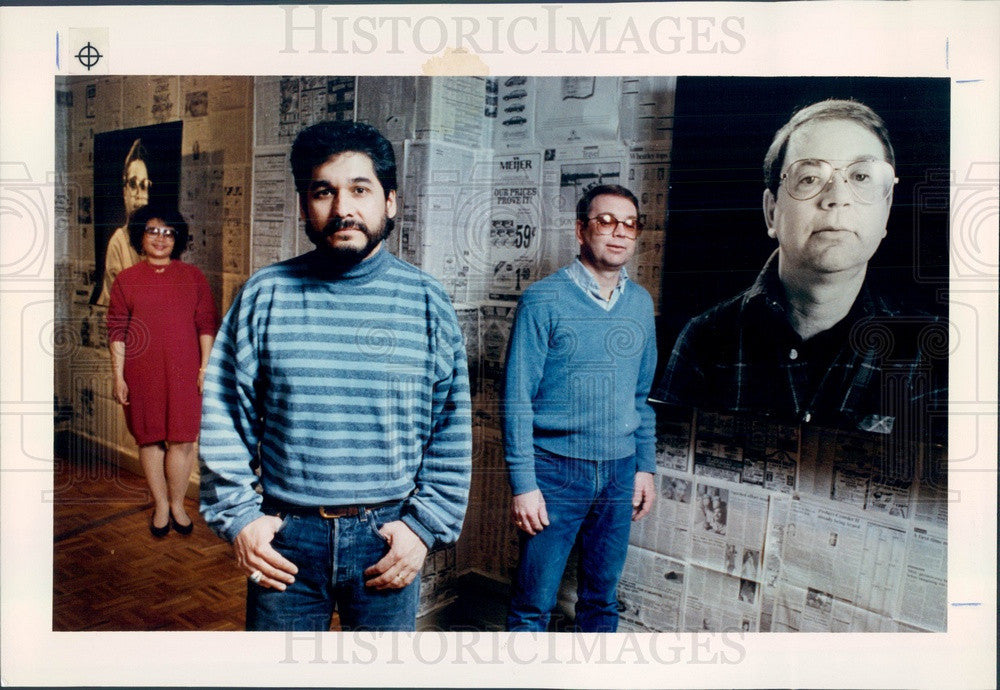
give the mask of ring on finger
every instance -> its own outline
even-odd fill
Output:
[[[249,580],[255,584],[259,584],[263,577],[263,573],[259,570],[255,570],[249,577]]]

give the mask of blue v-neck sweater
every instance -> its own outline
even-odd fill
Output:
[[[562,456],[597,461],[620,459],[635,454],[637,471],[655,472],[655,414],[647,402],[657,360],[653,303],[647,291],[630,280],[615,305],[607,312],[574,284],[564,268],[529,287],[520,299],[508,347],[505,382],[504,443],[513,494],[518,495],[535,489],[534,446]]]

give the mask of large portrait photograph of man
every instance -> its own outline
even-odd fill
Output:
[[[942,197],[948,161],[948,84],[941,80],[807,79],[734,80],[719,78],[679,80],[678,108],[691,108],[690,114],[676,113],[670,221],[664,285],[677,297],[665,315],[664,335],[678,338],[656,397],[711,410],[762,413],[779,419],[887,434],[902,426],[914,439],[929,434],[944,438],[947,352],[946,305],[948,229],[940,209],[926,210]],[[834,163],[818,154],[846,156]],[[828,198],[831,191],[843,191],[843,199]],[[764,266],[757,277],[747,273]],[[698,116],[711,107],[711,117]]]
[[[769,524],[764,542],[764,619],[772,630],[828,630],[945,628],[945,541],[935,538],[938,591],[918,609],[910,608],[912,587],[901,559],[865,562],[869,539],[878,533],[903,554],[915,543],[927,543],[927,529],[947,527],[948,273],[947,173],[949,158],[949,83],[937,79],[814,78],[778,79],[684,78],[678,79],[665,259],[660,339],[664,365],[650,398],[666,418],[694,410],[694,473],[792,494],[787,524]],[[811,609],[802,605],[810,587],[833,597],[839,606]],[[857,525],[849,536],[832,526],[840,520]],[[865,590],[866,582],[886,588],[876,595]]]

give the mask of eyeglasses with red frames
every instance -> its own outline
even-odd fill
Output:
[[[642,225],[638,218],[632,217],[620,219],[609,213],[602,213],[587,219],[594,224],[595,232],[599,235],[605,236],[614,234],[620,224],[623,229],[622,236],[632,239],[636,239],[642,231]]]

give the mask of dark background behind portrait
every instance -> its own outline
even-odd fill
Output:
[[[94,140],[94,230],[95,252],[95,286],[90,303],[95,302],[101,293],[106,249],[110,237],[125,221],[122,178],[124,161],[135,139],[140,138],[147,155],[145,161],[149,178],[152,182],[149,195],[150,201],[159,200],[177,204],[179,191],[183,121],[172,122],[95,134]]]
[[[687,320],[750,286],[778,242],[767,236],[762,209],[764,157],[774,135],[797,109],[826,98],[850,98],[868,105],[885,120],[895,152],[897,177],[887,234],[869,266],[869,275],[891,294],[918,309],[946,316],[948,276],[948,173],[950,158],[950,80],[940,78],[765,78],[680,77],[677,84],[664,265],[660,333],[661,361],[667,359],[679,332]]]

